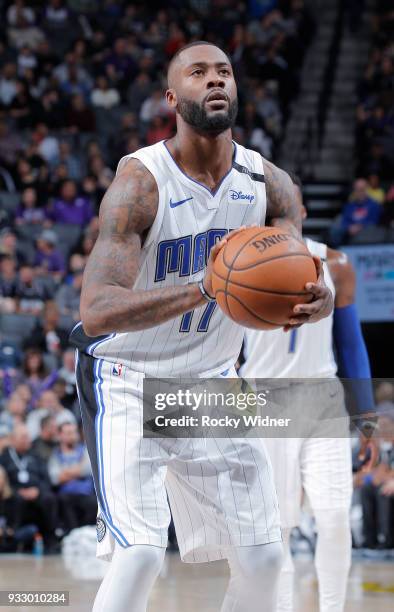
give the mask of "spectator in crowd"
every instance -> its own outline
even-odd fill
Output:
[[[16,260],[10,255],[6,254],[4,255],[0,255],[0,312],[14,312],[17,306],[16,297],[17,281]]]
[[[23,190],[21,197],[21,203],[16,212],[15,223],[20,226],[23,225],[37,224],[42,225],[45,220],[45,212],[43,208],[38,206],[37,190],[32,187],[28,187]]]
[[[45,38],[42,29],[38,28],[26,18],[24,12],[18,11],[16,13],[16,21],[15,25],[8,28],[8,37],[9,43],[14,49],[19,49],[25,46],[28,46],[34,50]]]
[[[7,412],[4,410],[0,412],[0,457],[3,452],[10,444],[10,442],[13,426],[12,420]]]
[[[65,262],[62,253],[57,249],[58,239],[57,235],[52,229],[47,229],[42,232],[37,241],[37,247],[34,261],[34,265],[37,273],[45,274],[50,273],[55,281],[60,281],[65,272]]]
[[[10,446],[5,449],[0,457],[0,463],[6,471],[12,488],[16,491],[21,509],[22,523],[35,523],[38,527],[43,536],[46,553],[59,551],[55,535],[55,531],[57,523],[57,513],[56,500],[51,488],[46,466],[44,462],[31,451],[31,439],[27,427],[23,424],[16,424],[12,433]]]
[[[394,384],[388,381],[380,382],[376,389],[375,393],[375,397],[377,408],[380,411],[386,408],[389,410],[394,408]]]
[[[65,126],[65,117],[66,113],[65,108],[65,104],[61,97],[59,90],[55,87],[50,87],[52,88],[45,89],[41,97],[37,102],[36,112],[37,120],[44,123],[52,130],[61,128]]]
[[[136,73],[136,66],[134,61],[130,54],[128,53],[126,40],[123,38],[117,38],[114,43],[112,51],[105,62],[105,71],[106,75],[111,82],[122,89],[132,81]]]
[[[89,200],[78,195],[77,186],[74,180],[66,180],[61,187],[60,198],[55,200],[52,206],[48,207],[48,219],[56,223],[68,223],[82,227],[86,226],[94,216],[91,204]]]
[[[8,398],[16,387],[22,376],[20,370],[22,359],[22,354],[20,349],[16,344],[5,339],[0,339],[0,423],[2,416],[1,409],[5,402],[6,398]]]
[[[381,209],[375,200],[368,196],[368,182],[364,179],[357,179],[354,183],[351,197],[348,203],[344,206],[342,214],[342,227],[348,236],[353,236],[359,233],[365,227],[369,225],[377,225],[380,219]]]
[[[16,94],[17,90],[17,68],[16,63],[8,62],[3,65],[0,74],[0,103],[6,107],[10,105]]]
[[[96,189],[101,191],[101,199],[111,183],[114,177],[114,172],[106,165],[102,155],[100,154],[94,154],[89,158],[88,169],[89,176],[91,176],[95,179],[96,183]]]
[[[14,231],[7,227],[0,231],[0,256],[6,255],[10,256],[17,261],[17,265],[20,266],[26,263],[26,257],[23,251],[22,247],[18,242],[16,234]]]
[[[36,69],[37,65],[37,58],[31,49],[27,46],[23,46],[19,51],[17,59],[18,75],[23,78],[25,75],[27,70],[32,69],[32,70]]]
[[[38,270],[29,265],[22,265],[19,271],[19,276],[16,288],[16,297],[18,301],[18,310],[20,313],[38,315],[43,311],[46,300],[52,299],[53,293],[51,286],[44,277],[38,276]]]
[[[26,401],[15,391],[14,391],[6,402],[5,409],[12,420],[12,428],[18,423],[22,423],[26,420],[27,405]]]
[[[338,246],[358,235],[364,228],[371,226],[377,226],[380,220],[382,212],[382,207],[373,199],[368,194],[368,183],[363,177],[355,180],[349,200],[343,207],[339,224],[331,226],[329,241],[332,246]]]
[[[68,331],[63,328],[60,324],[60,315],[59,310],[55,301],[47,301],[45,304],[42,320],[38,321],[36,326],[32,331],[30,336],[26,341],[25,346],[35,347],[48,355],[53,357],[52,362],[57,364],[57,360],[60,358],[62,351],[66,349],[68,345]]]
[[[173,126],[164,118],[160,116],[155,116],[152,120],[146,134],[146,139],[147,145],[152,145],[159,141],[169,139],[173,134]]]
[[[95,120],[95,116],[91,108],[87,104],[83,95],[79,93],[75,93],[72,97],[71,104],[66,116],[66,123],[71,133],[90,133],[94,132],[96,125]]]
[[[27,384],[19,381],[15,389],[15,393],[26,403],[26,409],[28,413],[31,410],[32,406],[32,393],[30,388]]]
[[[7,20],[8,24],[12,27],[17,27],[19,22],[21,18],[28,24],[34,24],[35,20],[35,16],[34,12],[31,7],[26,6],[25,0],[15,0],[9,7],[7,11]]]
[[[44,123],[39,123],[36,127],[32,135],[32,140],[36,145],[38,154],[48,163],[53,165],[59,161],[59,144],[57,138],[52,135],[50,135],[48,126]]]
[[[0,164],[11,170],[15,167],[17,161],[18,155],[21,151],[23,147],[23,141],[21,135],[13,129],[12,131],[5,121],[0,118]],[[0,102],[1,100],[1,92],[0,94]]]
[[[24,545],[26,544],[31,547],[33,538],[38,529],[33,525],[21,525],[22,511],[20,500],[10,486],[8,476],[4,468],[0,464],[0,553],[18,552],[22,551]]]
[[[147,124],[151,122],[155,117],[160,116],[165,116],[169,114],[169,110],[161,88],[156,88],[152,93],[143,103],[141,107],[140,114],[140,120]]]
[[[59,378],[65,382],[65,396],[63,400],[64,405],[69,408],[72,409],[77,399],[76,377],[75,370],[75,349],[70,348],[63,352],[62,361],[62,366],[59,370]]]
[[[128,108],[136,114],[146,99],[150,99],[149,98],[152,92],[153,85],[150,76],[145,72],[140,71],[138,74],[132,84],[129,88],[127,95]]]
[[[394,549],[394,490],[393,486],[394,478],[394,412],[384,414],[379,420],[380,430],[384,435],[380,441],[380,463],[371,473],[366,474],[360,470],[355,477],[355,486],[361,487],[361,499],[363,511],[364,545],[366,549]]]
[[[378,175],[374,174],[368,177],[368,187],[367,192],[368,196],[380,204],[383,204],[385,200],[385,193],[384,189],[380,185],[380,179]]]
[[[25,82],[21,80],[17,80],[15,85],[16,91],[7,109],[10,117],[12,119],[19,130],[24,130],[33,127],[35,103],[29,91]]]
[[[48,415],[41,418],[40,423],[40,435],[36,438],[34,440],[32,444],[32,452],[39,457],[46,463],[47,463],[52,454],[53,451],[57,445],[58,439],[58,434],[56,422],[54,416]]]
[[[85,445],[80,442],[77,426],[72,423],[64,423],[58,428],[59,447],[53,451],[48,464],[48,469],[52,485],[57,487],[58,492],[59,510],[66,534],[72,530],[83,525],[95,523],[97,511],[97,503],[94,490],[89,459]]]
[[[55,300],[61,315],[68,315],[72,317],[75,322],[80,321],[79,310],[79,306],[82,283],[83,275],[83,268],[76,270],[72,276],[71,284],[66,285],[66,284],[61,285],[55,296]]]
[[[70,12],[68,8],[64,4],[63,0],[49,0],[45,8],[43,17],[44,21],[44,25],[50,30],[54,28],[57,29],[61,29],[66,28],[69,23],[70,16]]]
[[[69,178],[75,181],[79,181],[82,177],[81,159],[76,155],[72,151],[71,144],[67,141],[64,140],[59,142],[59,164],[64,164],[67,170],[66,174],[67,178]]]
[[[28,415],[26,422],[32,440],[35,440],[40,434],[40,426],[42,418],[48,416],[52,416],[55,420],[57,427],[66,422],[76,423],[76,419],[73,413],[62,405],[53,389],[43,390],[36,403],[36,407]]]
[[[25,352],[23,364],[24,383],[28,385],[32,394],[32,404],[35,405],[38,399],[44,390],[51,388],[55,379],[56,379],[55,373],[49,373],[45,365],[42,351],[38,348],[28,348]]]
[[[111,109],[119,105],[120,101],[120,96],[118,90],[113,87],[110,87],[108,80],[105,76],[99,76],[96,81],[96,87],[92,90],[91,98],[93,106],[107,110]]]

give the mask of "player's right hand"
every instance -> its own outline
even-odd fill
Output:
[[[214,297],[213,293],[212,282],[212,274],[213,266],[214,262],[220,251],[226,244],[231,239],[242,231],[246,229],[246,226],[242,226],[230,232],[226,235],[219,241],[213,246],[210,252],[204,277],[203,282],[204,287],[209,296]],[[256,224],[250,226],[253,227],[258,225]]]

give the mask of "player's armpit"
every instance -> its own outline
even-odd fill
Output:
[[[301,214],[296,202],[293,182],[288,174],[270,162],[264,159],[264,172],[267,196],[267,216],[268,220],[267,225],[280,227],[288,231],[297,238],[301,239],[302,223]]]
[[[85,333],[90,336],[96,336],[108,333],[140,330],[155,326],[202,304],[204,300],[197,286],[193,285],[146,291],[134,291],[133,287],[139,271],[141,250],[144,238],[156,217],[158,202],[158,191],[155,179],[139,160],[132,159],[120,167],[117,175],[105,195],[100,208],[100,224],[99,235],[85,268],[81,296],[81,318]]]

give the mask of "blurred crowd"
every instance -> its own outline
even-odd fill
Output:
[[[377,0],[373,22],[373,42],[367,66],[358,88],[359,102],[357,109],[357,136],[356,152],[358,164],[358,176],[377,177],[384,183],[392,181],[394,170],[394,12],[393,3],[389,0]],[[391,201],[394,198],[391,193]]]
[[[369,554],[380,553],[384,555],[394,550],[394,386],[392,382],[385,381],[378,384],[375,393],[376,407],[379,417],[380,436],[379,441],[380,453],[379,464],[370,472],[366,474],[357,458],[357,452],[354,456],[354,477],[355,497],[361,503],[363,524],[362,545]]]
[[[358,86],[358,96],[355,155],[356,159],[356,174],[358,178],[354,183],[347,202],[344,207],[340,218],[331,230],[329,240],[334,247],[346,243],[354,243],[393,242],[394,232],[385,233],[384,228],[394,229],[394,53],[394,6],[391,0],[376,0],[371,23],[372,31],[372,45],[367,66],[362,79]]]
[[[182,45],[202,38],[222,46],[232,60],[238,83],[240,108],[235,134],[236,140],[272,159],[280,142],[290,102],[296,95],[303,56],[313,34],[313,22],[302,0],[176,0],[144,2],[73,0],[0,0],[0,550],[30,549],[38,532],[48,553],[57,551],[59,539],[76,527],[95,522],[96,502],[83,438],[76,390],[74,353],[68,343],[69,332],[79,319],[79,302],[83,270],[98,234],[98,212],[101,198],[112,180],[118,160],[124,155],[173,135],[176,120],[165,103],[166,71],[169,60]]]

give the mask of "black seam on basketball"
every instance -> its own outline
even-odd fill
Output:
[[[225,259],[225,251],[228,243],[227,243],[224,248],[223,253],[223,263],[227,266],[228,270],[228,273],[226,281],[225,291],[227,291],[228,280],[232,270],[232,264],[228,265]],[[246,245],[242,245],[239,250],[235,255],[233,261],[234,262],[244,247]],[[258,233],[251,238],[251,240],[255,238],[261,232],[261,228],[260,226]],[[226,298],[226,302],[227,304],[227,300]]]
[[[306,291],[304,292],[288,292],[271,290],[266,288],[259,288],[243,284],[233,280],[230,280],[231,284],[258,292],[268,293],[270,294],[288,296],[303,296],[312,295],[311,292]],[[214,275],[215,275],[222,280],[226,281],[226,278],[222,276],[215,271],[214,270]]]
[[[246,306],[245,305],[240,299],[229,292],[227,292],[229,296],[230,296],[235,300],[241,305],[253,316],[257,319],[265,323],[272,325],[283,327],[286,324],[281,322],[276,322],[267,320],[256,314]],[[224,293],[224,290],[218,290],[217,293]],[[231,308],[229,308],[230,315],[231,314]],[[226,297],[227,299],[227,294]]]
[[[293,257],[306,257],[311,258],[311,255],[310,255],[306,253],[301,253],[298,252],[294,253],[288,253],[281,255],[275,256],[265,260],[261,261],[256,264],[256,262],[252,264],[242,268],[238,268],[234,269],[232,266],[231,271],[237,272],[241,272],[255,267],[258,265],[270,262],[276,260],[284,258]]]

